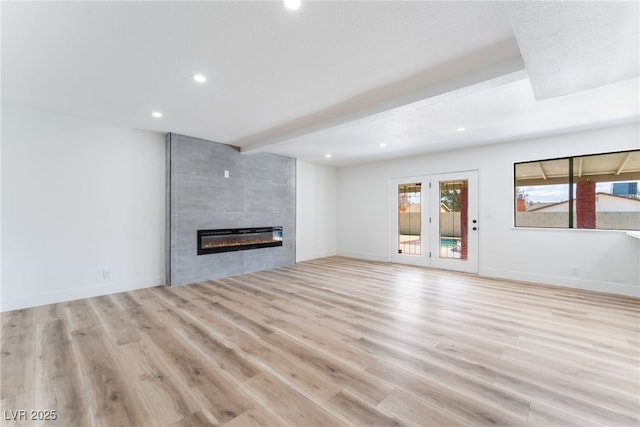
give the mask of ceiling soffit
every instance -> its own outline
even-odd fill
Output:
[[[535,97],[539,100],[561,96],[634,78],[640,74],[640,2],[592,1],[512,1],[505,4],[531,83]]]

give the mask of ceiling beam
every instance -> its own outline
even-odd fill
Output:
[[[358,120],[415,102],[427,100],[434,103],[446,101],[527,78],[527,74],[516,43],[512,40],[506,41],[418,73],[407,78],[356,96],[324,110],[295,120],[255,135],[231,142],[231,144],[241,147],[241,152],[246,154],[267,151],[271,148],[288,142],[295,138]]]

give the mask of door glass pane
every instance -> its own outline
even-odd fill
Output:
[[[413,184],[402,184],[398,186],[398,253],[422,255],[421,232],[421,212],[422,204],[421,183]]]
[[[454,180],[452,181],[441,181],[439,185],[440,196],[439,219],[439,258],[459,259],[467,260],[468,214],[468,180]]]

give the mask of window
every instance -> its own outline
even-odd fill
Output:
[[[515,227],[522,227],[603,229],[622,230],[640,230],[640,150],[515,163],[514,168],[514,195]]]

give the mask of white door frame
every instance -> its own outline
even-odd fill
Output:
[[[431,208],[431,239],[430,244],[432,255],[430,259],[430,267],[472,273],[478,273],[479,244],[478,231],[479,227],[478,220],[478,170],[470,171],[432,175],[431,180],[430,206]],[[440,224],[440,193],[439,189],[441,181],[456,181],[459,180],[467,180],[468,184],[467,221],[467,259],[451,258],[440,258],[440,238],[439,234]]]
[[[422,175],[389,179],[389,261],[412,265],[445,269],[473,273],[478,273],[479,260],[478,205],[478,170],[428,175]],[[468,238],[467,260],[440,257],[440,239],[439,235],[440,205],[439,182],[444,181],[464,179],[468,180]],[[421,183],[422,206],[421,213],[421,255],[398,253],[398,184]]]

